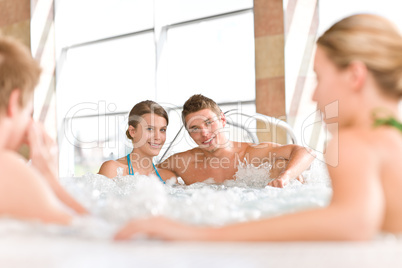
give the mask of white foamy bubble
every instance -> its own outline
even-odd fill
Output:
[[[183,185],[185,185],[185,183],[181,177],[178,177],[177,180],[178,184]]]
[[[209,178],[205,180],[204,179],[203,183],[208,184],[214,184],[217,182],[213,179],[215,178]]]
[[[165,184],[166,182],[166,186],[167,185],[171,186],[177,184],[178,182],[177,178],[173,177],[171,178],[166,180]]]
[[[285,188],[265,187],[270,180],[269,175],[270,165],[266,164],[256,167],[246,163],[239,166],[234,180],[228,180],[221,184],[211,184],[211,180],[195,183],[188,186],[169,182],[163,184],[155,175],[147,176],[138,174],[118,177],[112,179],[96,174],[87,174],[79,178],[62,178],[61,182],[73,196],[89,210],[92,215],[113,227],[121,226],[131,219],[135,219],[160,215],[184,222],[200,225],[220,226],[231,223],[260,219],[307,209],[326,206],[329,202],[332,192],[330,181],[325,166],[318,162],[313,162],[312,168],[304,172],[305,184],[293,179]]]
[[[124,168],[120,167],[117,167],[116,173],[117,171],[117,177],[122,177],[123,176]]]
[[[232,182],[230,182],[231,186],[237,185],[245,187],[244,186],[261,188],[266,186],[271,180],[270,175],[270,170],[272,167],[272,165],[266,162],[258,166],[257,167],[244,161],[243,163],[239,161],[238,170],[234,176],[235,180]]]

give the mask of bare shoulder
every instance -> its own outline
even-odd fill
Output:
[[[269,142],[263,142],[258,144],[252,143],[242,143],[242,148],[243,148],[249,152],[267,149],[270,149],[280,145],[275,143]]]
[[[162,168],[166,168],[166,165],[169,165],[169,167],[174,167],[178,160],[184,160],[192,157],[198,153],[196,152],[201,152],[201,151],[198,147],[189,150],[177,153],[174,154],[170,156],[164,161],[160,164],[157,166],[160,166]]]
[[[401,133],[388,128],[366,130],[352,129],[340,130],[338,134],[333,136],[327,146],[326,159],[328,167],[349,166],[352,170],[349,171],[357,172],[358,169],[369,171],[377,175],[382,163],[396,163],[396,160],[402,158],[402,140]]]
[[[0,155],[0,168],[2,171],[2,176],[0,176],[0,180],[4,180],[8,179],[6,175],[6,174],[9,175],[13,174],[17,175],[22,172],[27,171],[29,171],[28,166],[25,164],[23,159],[18,154],[14,152],[10,152],[6,151],[7,152],[1,152]]]
[[[0,181],[0,196],[4,196],[4,194],[10,191],[10,187],[14,188],[17,185],[23,183],[20,188],[22,188],[26,185],[23,181],[33,180],[37,180],[38,175],[33,168],[29,168],[28,164],[23,161],[19,155],[13,152],[0,152],[0,168],[1,172]]]
[[[399,167],[400,165],[400,159],[402,159],[402,134],[399,130],[389,127],[380,127],[372,131],[372,135],[367,138],[368,142],[378,156],[383,166],[383,170],[387,171],[383,174],[387,174],[389,175],[384,177],[395,177],[399,178],[398,180],[402,182],[400,178],[402,178],[402,172]],[[393,175],[389,174],[393,173]]]
[[[377,174],[376,170],[378,167],[379,162],[375,147],[371,141],[371,136],[370,132],[351,129],[341,130],[335,135],[331,139],[327,146],[326,157],[326,161],[330,174],[332,171],[331,177],[342,177],[346,178],[353,174],[355,181],[363,177],[361,173]],[[365,177],[373,177],[370,175],[365,175]]]
[[[1,172],[0,181],[9,183],[14,182],[18,180],[25,180],[33,176],[37,176],[38,174],[35,169],[29,167],[25,159],[24,159],[18,154],[14,152],[10,151],[0,152],[0,168]]]
[[[172,178],[176,178],[177,177],[175,173],[171,171],[166,169],[158,168],[158,171],[163,180],[166,181]]]
[[[380,226],[383,219],[385,206],[383,188],[381,184],[381,162],[375,146],[371,141],[373,131],[360,129],[341,129],[337,134],[333,136],[327,146],[325,158],[332,184],[333,194],[330,206],[341,208],[353,215],[358,215],[359,219],[364,223],[366,228],[375,229]]]
[[[42,176],[34,168],[30,167],[14,152],[0,152],[0,168],[2,171],[0,178],[0,214],[6,214],[15,217],[24,219],[29,218],[33,218],[40,219],[47,222],[67,223],[70,219],[70,215],[61,204],[48,184]]]
[[[378,128],[374,131],[372,136],[370,140],[379,144],[382,146],[390,147],[394,149],[395,150],[397,150],[397,148],[402,148],[402,135],[400,131],[393,128],[387,127],[381,127],[383,128]]]
[[[367,131],[350,129],[341,130],[336,134],[332,137],[327,146],[327,150],[331,152],[339,152],[343,154],[347,153],[346,157],[349,155],[361,154],[365,152],[368,153],[373,149],[373,145],[372,141],[373,137],[371,132]]]
[[[197,154],[198,153],[202,153],[202,150],[200,148],[196,147],[176,154],[177,156],[186,158],[191,157]]]
[[[284,157],[287,158],[292,150],[302,148],[304,148],[300,146],[291,144],[287,145],[282,145],[277,143],[269,142],[264,142],[257,144],[251,143],[247,143],[245,149],[246,147],[246,154],[247,152],[250,156],[259,157],[267,156],[268,154],[272,154],[272,158],[276,155],[280,157]]]
[[[11,160],[15,159],[14,160],[18,159],[18,155],[14,152],[8,151],[3,151],[1,152],[0,153],[0,160],[4,160],[2,161],[0,161],[0,165],[5,164],[2,162],[4,161]]]
[[[99,174],[103,175],[109,178],[113,178],[117,176],[117,168],[120,167],[124,167],[123,164],[118,161],[112,160],[108,160],[102,164],[98,173]]]
[[[202,154],[202,152],[198,147],[186,151],[177,153],[172,155],[166,159],[166,160],[156,166],[159,168],[171,171],[172,172],[177,176],[180,176],[183,170],[191,163],[195,161],[195,156],[196,158],[198,153]]]

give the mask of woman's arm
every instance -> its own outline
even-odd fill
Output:
[[[187,168],[183,165],[187,162],[183,161],[186,159],[184,153],[177,153],[173,155],[155,166],[159,169],[168,171],[167,175],[170,176],[173,174],[174,177],[179,177],[179,170]]]
[[[166,181],[172,178],[177,178],[176,174],[171,171],[166,169],[158,168],[158,171],[164,181]]]
[[[98,174],[103,175],[111,179],[116,177],[117,175],[117,168],[120,166],[114,160],[111,160],[104,162],[101,166],[99,171]]]
[[[187,225],[162,218],[155,218],[131,222],[121,229],[116,235],[116,239],[127,239],[137,233],[144,233],[154,237],[171,240],[197,240],[220,241],[285,241],[308,240],[366,240],[371,238],[381,227],[384,210],[384,202],[379,175],[379,166],[377,156],[361,139],[349,135],[342,135],[339,150],[336,142],[328,147],[328,157],[340,159],[338,165],[328,167],[333,184],[333,196],[329,207],[280,216],[273,218],[230,225],[219,228],[203,228]]]

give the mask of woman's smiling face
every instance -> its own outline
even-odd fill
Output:
[[[141,116],[141,120],[140,121],[135,129],[131,125],[130,128],[131,128],[130,132],[133,138],[133,143],[135,150],[143,156],[157,156],[159,153],[166,140],[167,122],[165,118],[152,113],[148,113]]]

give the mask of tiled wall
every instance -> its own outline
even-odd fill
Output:
[[[0,30],[3,35],[7,35],[15,37],[21,41],[29,47],[30,47],[30,0],[0,0]]]
[[[3,35],[12,36],[16,38],[25,44],[31,49],[33,57],[39,62],[42,68],[42,73],[40,82],[35,91],[34,102],[34,118],[44,123],[46,128],[51,135],[56,138],[57,129],[55,117],[56,106],[55,102],[54,77],[55,66],[53,20],[53,0],[0,0],[0,30]]]
[[[284,64],[284,29],[283,0],[254,0],[255,61],[256,63],[256,112],[275,117],[286,121],[285,89]],[[266,125],[260,122],[258,127],[266,130],[259,134],[260,141],[271,141],[286,144],[286,133],[274,128],[266,129]]]
[[[316,110],[316,106],[311,100],[311,95],[314,89],[315,78],[312,68],[312,64],[314,56],[314,47],[318,26],[318,0],[254,0],[256,80],[256,108],[258,113],[275,117],[288,122],[293,127],[298,143],[316,148],[319,143],[321,124],[314,124],[314,127],[306,128],[306,120]],[[283,144],[287,143],[285,132],[270,126],[270,129],[266,129],[259,136],[260,140],[277,142]],[[258,128],[263,129],[264,125],[260,123]]]

